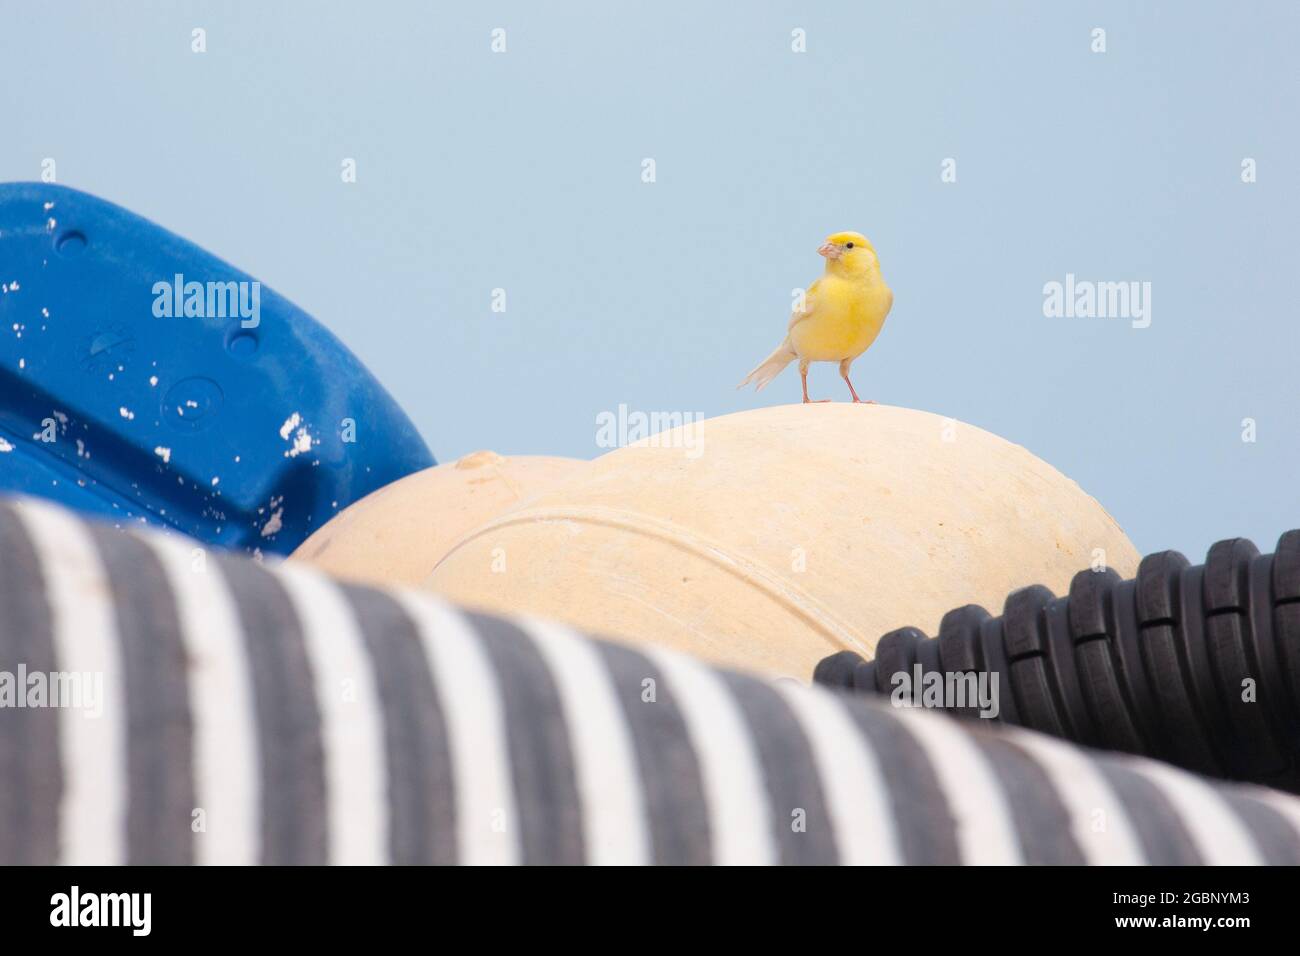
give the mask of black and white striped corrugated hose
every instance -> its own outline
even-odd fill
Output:
[[[10,676],[0,715],[0,864],[579,863],[1034,863],[1300,863],[1300,800],[1271,790],[1212,782],[1151,760],[1093,752],[1029,731],[1006,729],[724,671],[649,645],[633,648],[577,636],[559,625],[468,614],[426,594],[346,585],[293,564],[265,565],[153,532],[124,532],[34,500],[0,500],[0,675]],[[55,675],[63,706],[33,706],[13,694],[20,675]],[[71,699],[76,675],[102,675],[98,692]]]

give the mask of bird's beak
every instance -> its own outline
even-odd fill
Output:
[[[842,249],[838,246],[829,242],[824,244],[818,249],[818,253],[829,260],[837,260],[842,254]]]

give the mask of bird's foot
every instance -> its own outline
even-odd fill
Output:
[[[832,401],[831,399],[811,400],[813,399],[806,398],[802,399],[804,404],[815,404],[828,403]]]
[[[878,403],[874,400],[862,400],[858,398],[854,398],[851,403],[858,404],[873,405]]]

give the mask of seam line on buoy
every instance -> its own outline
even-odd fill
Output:
[[[872,650],[852,630],[812,596],[781,578],[757,562],[736,555],[720,544],[703,536],[689,532],[672,522],[609,508],[589,507],[585,508],[552,508],[514,512],[479,527],[455,543],[429,572],[430,577],[441,564],[472,540],[508,526],[543,521],[576,520],[618,528],[651,537],[696,555],[757,588],[834,643],[870,655]]]

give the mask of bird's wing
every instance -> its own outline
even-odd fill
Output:
[[[814,316],[817,306],[817,293],[821,284],[821,279],[817,279],[806,289],[804,300],[804,307],[802,311],[796,310],[792,313],[788,326],[788,332],[794,328],[797,324]]]

